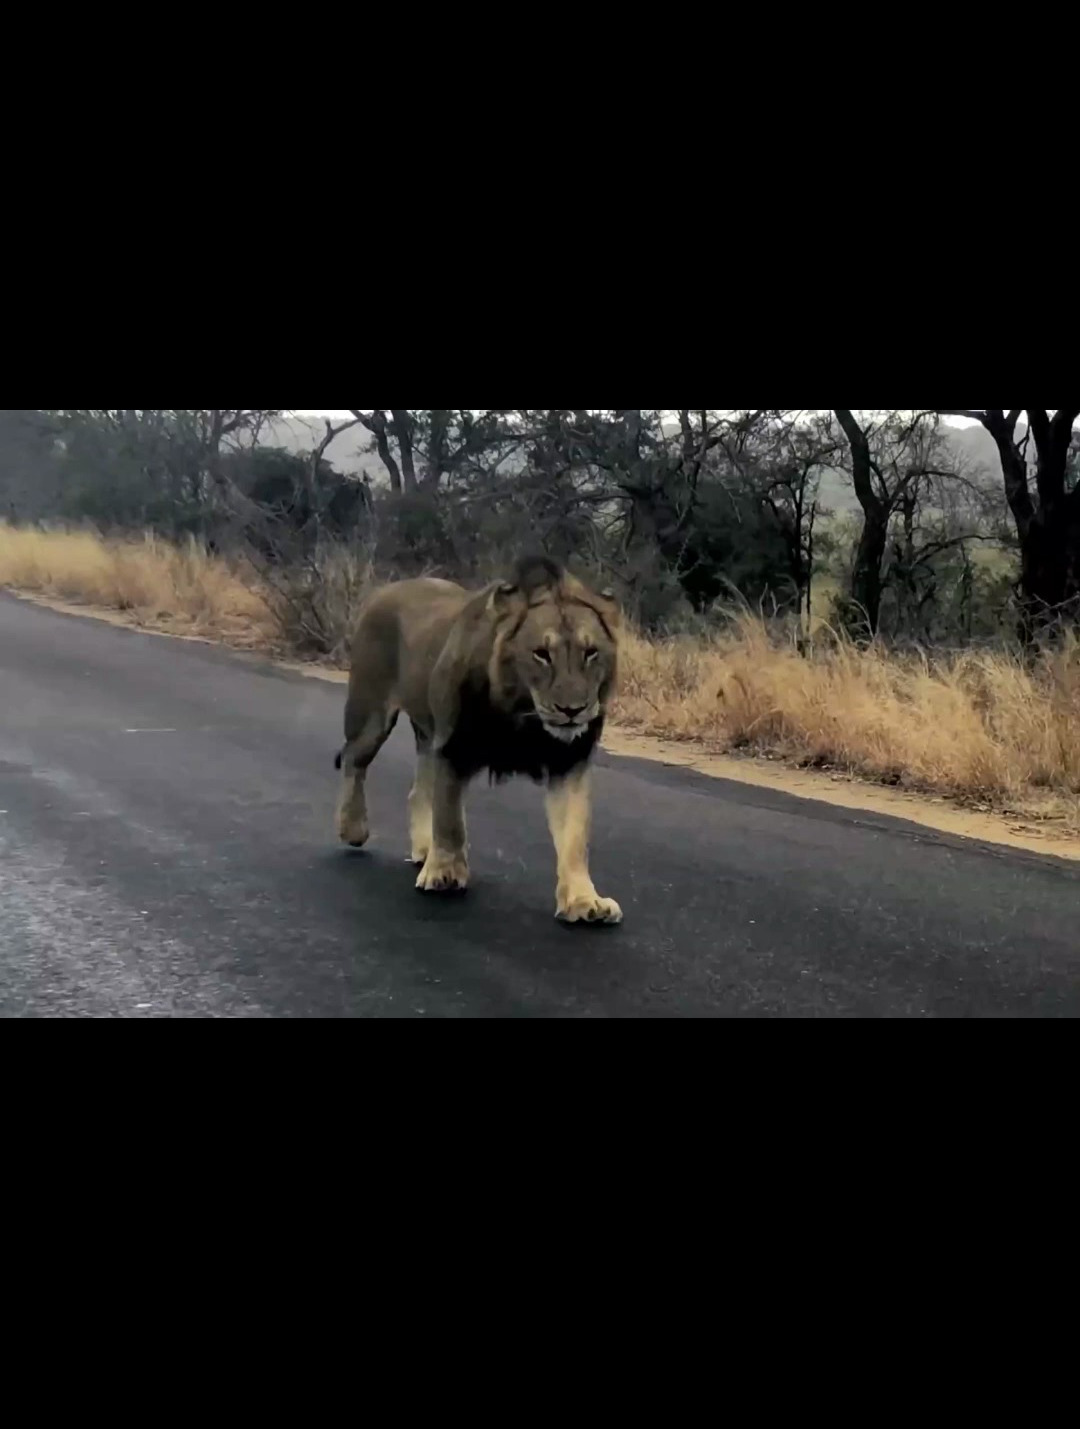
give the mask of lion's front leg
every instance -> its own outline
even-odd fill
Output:
[[[427,863],[433,843],[434,797],[434,783],[435,777],[434,758],[427,747],[421,747],[418,751],[418,764],[413,788],[409,797],[409,816],[411,847],[410,862],[421,868]]]
[[[597,893],[589,872],[589,838],[591,819],[591,774],[587,767],[551,784],[547,798],[548,816],[558,860],[557,917],[565,922],[614,925],[622,922],[623,914],[619,904]]]
[[[461,892],[467,888],[469,877],[467,853],[467,837],[464,805],[465,785],[444,758],[437,754],[432,756],[432,844],[425,864],[417,881],[417,888],[425,892]]]

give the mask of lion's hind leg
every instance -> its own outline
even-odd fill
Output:
[[[417,889],[429,893],[458,893],[467,890],[469,879],[467,835],[464,803],[465,782],[441,754],[433,754],[431,758],[433,817],[432,842],[427,858],[417,880]]]

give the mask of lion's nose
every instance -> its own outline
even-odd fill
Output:
[[[559,712],[563,715],[570,721],[574,721],[585,712],[586,706],[556,706]]]

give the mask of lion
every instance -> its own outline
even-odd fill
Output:
[[[547,810],[558,862],[557,918],[569,924],[619,924],[624,916],[617,902],[598,894],[589,872],[588,849],[591,818],[591,759],[599,743],[616,682],[620,613],[612,593],[597,594],[549,559],[534,558],[521,562],[512,580],[472,593],[449,581],[422,578],[382,587],[365,602],[355,634],[345,723],[346,745],[337,762],[344,779],[338,811],[338,835],[349,847],[362,848],[370,837],[366,792],[367,772],[404,712],[414,726],[419,765],[409,802],[412,862],[420,868],[417,888],[432,895],[464,891],[470,883],[464,803],[468,782],[485,769],[496,782],[523,775],[547,786]]]

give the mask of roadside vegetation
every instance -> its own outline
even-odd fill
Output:
[[[1057,822],[1069,830],[1080,828],[1080,644],[1072,634],[1033,658],[1001,650],[942,652],[891,651],[882,645],[863,646],[823,629],[808,648],[783,639],[762,618],[744,614],[725,632],[709,638],[631,639],[622,682],[618,719],[627,727],[667,738],[701,742],[718,751],[746,751],[779,757],[804,767],[824,768],[993,809]]]
[[[13,590],[123,613],[140,626],[170,633],[199,636],[249,648],[268,648],[276,639],[275,624],[264,597],[225,560],[212,555],[192,537],[176,544],[149,533],[142,537],[108,539],[93,531],[18,529],[0,523],[0,584]]]
[[[1055,822],[1067,829],[1080,828],[1080,644],[1070,631],[1038,652],[1006,647],[936,651],[891,648],[881,641],[865,644],[822,623],[813,632],[745,609],[673,635],[632,628],[626,639],[617,722],[628,730],[703,745],[716,752],[748,751]],[[106,537],[88,530],[24,529],[0,525],[0,584],[19,592],[116,611],[145,628],[200,637],[282,656],[343,663],[346,635],[373,570],[368,558],[335,547],[304,566],[276,569],[240,555],[215,554],[191,535],[176,542],[158,536]]]

